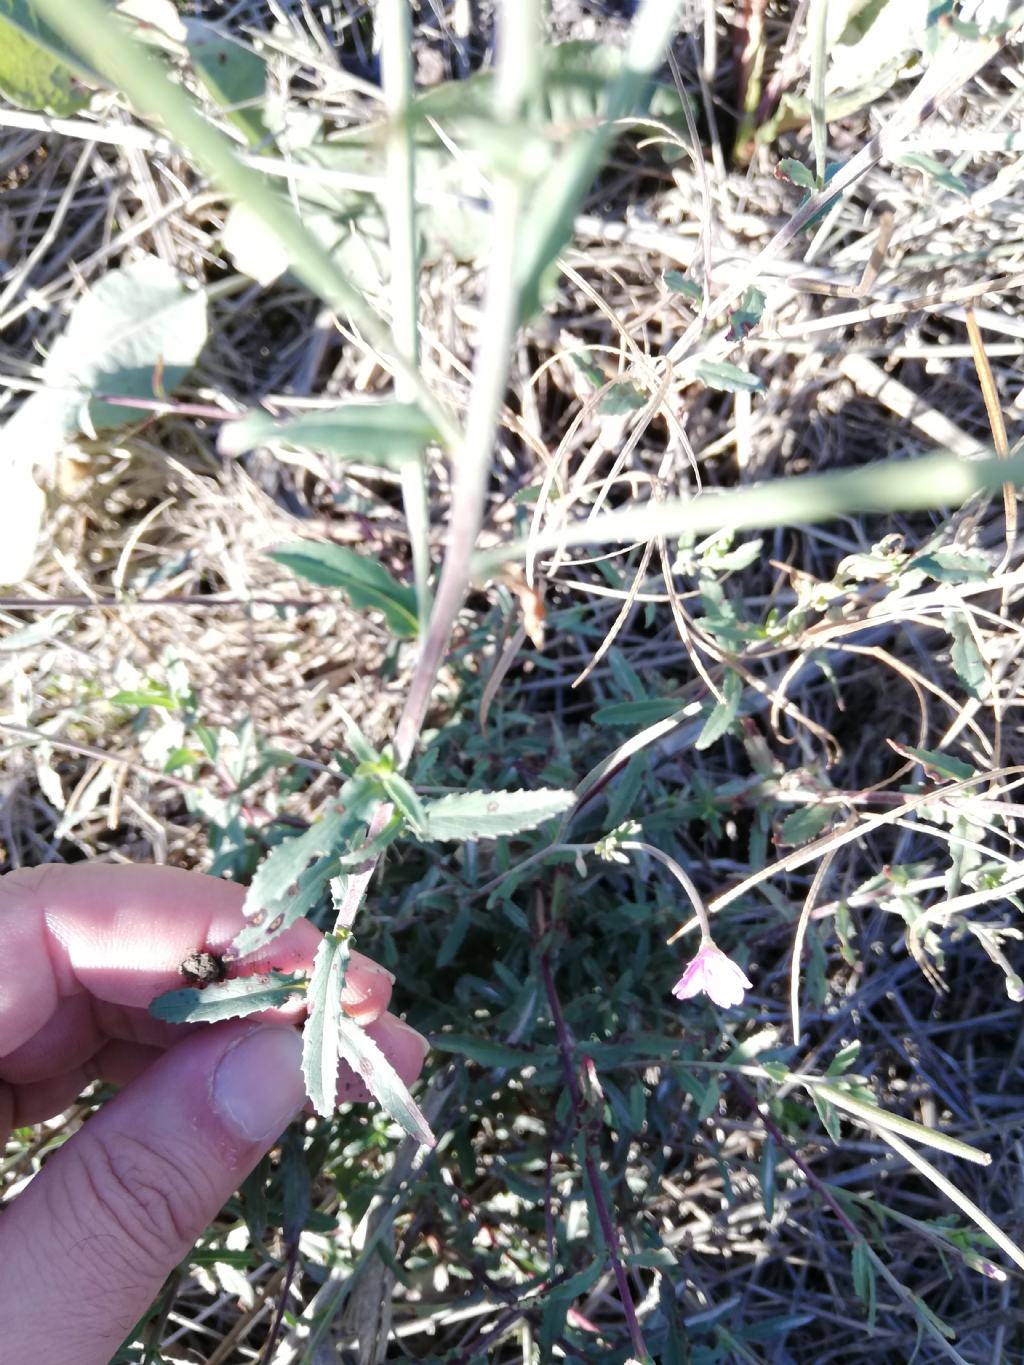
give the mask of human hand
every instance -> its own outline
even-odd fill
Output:
[[[177,967],[196,948],[224,951],[242,925],[243,889],[227,882],[170,867],[82,864],[18,871],[0,879],[0,1146],[13,1128],[48,1118],[67,1108],[90,1081],[100,1078],[125,1087],[61,1147],[0,1217],[0,1316],[3,1359],[33,1365],[106,1365],[195,1240],[304,1104],[298,1005],[241,1020],[184,1026],[152,1019],[147,1008],[154,996],[183,984]],[[407,1085],[420,1073],[427,1046],[424,1038],[387,1011],[392,976],[357,952],[352,954],[343,999],[347,1013],[365,1026]],[[258,970],[310,968],[321,934],[302,919],[244,965]],[[344,1065],[339,1073],[338,1100],[370,1098],[361,1081]]]

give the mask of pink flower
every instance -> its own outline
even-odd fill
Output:
[[[678,999],[684,1000],[705,992],[720,1008],[728,1008],[742,1003],[745,990],[752,989],[752,984],[747,978],[741,968],[709,940],[705,940],[696,956],[688,965],[682,976],[673,988],[672,994]]]

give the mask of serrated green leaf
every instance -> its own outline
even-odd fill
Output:
[[[858,1039],[840,1048],[830,1063],[825,1074],[830,1077],[842,1075],[854,1062],[861,1051],[861,1044]]]
[[[321,455],[349,459],[396,468],[418,461],[423,447],[437,439],[437,431],[414,403],[387,401],[342,404],[332,409],[305,413],[297,417],[280,420],[262,410],[254,410],[239,419],[223,424],[217,446],[222,454],[236,456],[262,445],[277,444],[313,451]]]
[[[612,704],[601,708],[594,714],[593,719],[596,724],[608,726],[644,727],[669,718],[679,713],[682,708],[682,702],[669,698],[650,698],[650,699]]]
[[[776,177],[784,179],[801,188],[813,191],[818,188],[816,177],[812,171],[800,161],[793,158],[784,158],[777,164]]]
[[[427,819],[425,809],[421,800],[409,782],[400,774],[394,771],[381,771],[378,777],[388,798],[408,823],[411,829],[418,834],[425,834]]]
[[[760,322],[766,302],[765,295],[754,286],[749,286],[738,308],[730,312],[730,339],[741,340]]]
[[[854,1290],[857,1296],[867,1307],[869,1330],[873,1330],[877,1301],[877,1288],[875,1267],[866,1242],[859,1238],[854,1244],[852,1252],[852,1270]]]
[[[158,707],[166,709],[176,709],[177,699],[167,692],[156,689],[121,690],[109,698],[111,704],[118,705],[141,707]]]
[[[758,377],[728,362],[701,361],[695,368],[694,373],[708,388],[728,392],[753,392],[763,389],[763,383]]]
[[[991,1156],[981,1150],[941,1132],[889,1112],[867,1099],[853,1093],[849,1082],[828,1086],[817,1080],[805,1081],[805,1088],[809,1090],[816,1105],[825,1104],[831,1109],[840,1109],[854,1116],[871,1127],[899,1134],[923,1145],[940,1150],[982,1166],[990,1166]]]
[[[150,1003],[149,1012],[152,1017],[174,1023],[214,1022],[279,1007],[305,990],[305,980],[298,981],[289,974],[272,971],[268,974],[238,977],[222,982],[209,984],[203,988],[184,988],[162,994]]]
[[[382,1107],[403,1129],[407,1134],[426,1146],[434,1147],[436,1140],[425,1118],[404,1083],[373,1039],[356,1023],[342,1013],[338,1020],[341,1055],[361,1078]]]
[[[973,777],[978,772],[974,766],[946,753],[907,745],[899,745],[898,752],[913,757],[919,761],[931,775],[957,782]]]
[[[684,274],[675,270],[666,270],[662,278],[665,284],[672,292],[681,294],[698,303],[703,299],[703,291],[701,287],[696,281],[688,279]]]
[[[779,842],[784,845],[799,845],[807,842],[816,837],[831,819],[835,807],[822,804],[816,804],[796,809],[784,819],[779,835]]]
[[[576,799],[573,791],[542,789],[537,791],[463,792],[444,797],[425,805],[425,838],[439,841],[490,838],[512,835],[533,829],[571,807]]]
[[[328,933],[318,947],[308,990],[308,1015],[303,1034],[302,1068],[307,1092],[317,1113],[328,1118],[334,1111],[336,1103],[338,1066],[341,1058],[340,1024],[343,1017],[341,998],[350,955],[351,935],[338,936]]]
[[[705,750],[727,733],[736,718],[742,695],[742,680],[739,674],[731,669],[725,676],[722,687],[723,700],[715,704],[706,721],[695,743],[695,749],[699,751]]]
[[[834,1143],[840,1142],[841,1130],[837,1111],[824,1095],[820,1093],[818,1087],[813,1087],[810,1092],[813,1103],[824,1128]]]
[[[322,586],[339,588],[345,592],[355,609],[370,608],[380,611],[384,615],[393,634],[402,638],[412,638],[419,632],[415,592],[397,582],[385,568],[377,562],[346,547],[309,541],[299,541],[272,552],[270,557],[299,575]]]
[[[951,660],[953,667],[971,698],[983,698],[987,692],[988,682],[985,665],[965,613],[961,611],[951,611],[946,614],[945,623],[952,641]]]
[[[960,552],[948,547],[914,556],[906,564],[905,571],[920,570],[937,581],[956,583],[985,580],[992,572],[992,565],[981,555]]]
[[[314,907],[338,867],[338,857],[344,850],[345,841],[356,833],[370,816],[379,797],[371,778],[351,779],[342,789],[339,803],[331,805],[310,829],[272,850],[257,871],[247,892],[243,910],[247,922],[232,944],[233,951],[243,956],[264,945]]]

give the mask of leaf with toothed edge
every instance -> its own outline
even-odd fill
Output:
[[[472,791],[453,794],[428,803],[423,808],[425,826],[420,837],[430,840],[466,840],[507,836],[530,830],[568,809],[576,800],[575,793],[565,790],[543,789],[535,791]]]
[[[353,778],[342,787],[339,804],[333,805],[308,831],[276,847],[262,863],[249,887],[243,909],[247,922],[232,943],[232,954],[242,957],[263,946],[314,907],[328,881],[338,870],[337,851],[368,819],[379,799],[376,784],[367,778]]]
[[[303,1033],[302,1069],[307,1091],[317,1113],[329,1117],[335,1110],[338,1066],[341,1056],[340,1027],[343,1017],[341,1000],[351,949],[351,937],[347,933],[342,936],[331,934],[325,936],[316,953],[308,993],[309,1014]]]
[[[436,1140],[424,1116],[400,1077],[379,1047],[361,1026],[341,1012],[338,1019],[338,1029],[341,1056],[361,1078],[384,1110],[400,1125],[407,1134],[429,1148],[435,1146]]]
[[[202,989],[184,988],[164,993],[150,1003],[149,1012],[152,1017],[174,1023],[216,1022],[225,1019],[244,1016],[264,1010],[278,1008],[305,991],[305,973],[290,974],[272,971],[267,974],[240,977],[208,985]]]

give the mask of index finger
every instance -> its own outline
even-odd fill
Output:
[[[81,863],[20,870],[0,879],[0,1057],[23,1045],[52,1017],[61,1000],[84,991],[105,1003],[146,1010],[153,997],[182,983],[178,965],[195,949],[225,950],[243,924],[244,888],[217,878],[170,867]],[[292,970],[309,967],[322,936],[309,921],[300,920],[245,962],[245,968]],[[355,953],[344,993],[347,1007],[360,1018],[374,1018],[387,1006],[391,975]]]

